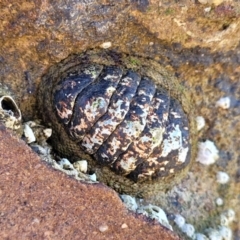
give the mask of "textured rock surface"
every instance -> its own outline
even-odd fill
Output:
[[[60,239],[129,239],[179,239],[175,234],[155,222],[145,219],[141,216],[135,216],[124,207],[121,200],[114,191],[100,184],[83,184],[71,178],[60,172],[54,170],[41,161],[37,155],[23,142],[5,130],[1,124],[0,133],[0,158],[1,162],[0,183],[0,209],[1,215],[0,222],[1,230],[0,235],[1,239]]]
[[[21,109],[25,120],[32,120],[36,114],[36,93],[41,77],[50,66],[65,58],[70,54],[99,46],[105,42],[112,42],[112,48],[129,54],[153,58],[167,68],[174,71],[184,85],[192,90],[192,98],[197,114],[205,118],[206,124],[199,134],[199,140],[204,142],[207,138],[214,142],[219,150],[220,159],[215,164],[209,167],[194,163],[186,179],[179,185],[167,193],[160,193],[154,201],[171,214],[181,213],[199,231],[203,231],[206,227],[218,224],[219,214],[230,207],[236,211],[236,219],[233,223],[233,228],[236,239],[240,238],[240,162],[239,154],[240,138],[239,134],[240,128],[239,120],[240,110],[240,46],[239,42],[240,28],[240,21],[239,17],[240,5],[238,1],[226,2],[217,6],[205,5],[186,0],[174,1],[161,1],[157,0],[145,1],[129,1],[119,0],[116,5],[111,1],[97,1],[93,0],[85,1],[50,1],[2,0],[0,4],[0,92],[9,92],[19,105]],[[215,176],[218,171],[226,171],[230,177],[229,183],[221,186],[217,183]],[[230,108],[226,110],[216,108],[216,103],[220,98],[226,96],[230,97],[231,101]],[[223,206],[216,206],[215,200],[220,197],[224,200]],[[133,57],[131,61],[133,65],[138,64]]]

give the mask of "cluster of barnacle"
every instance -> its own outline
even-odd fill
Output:
[[[87,173],[88,164],[86,160],[80,160],[72,163],[66,158],[61,158],[55,155],[54,157],[52,154],[52,150],[51,146],[47,142],[48,138],[52,135],[52,128],[47,128],[40,124],[39,120],[34,121],[30,121],[23,124],[24,126],[23,135],[25,140],[30,146],[41,158],[43,160],[48,163],[54,168],[66,173],[67,174],[72,176],[78,180],[84,180],[88,182],[96,182],[96,175],[94,174],[90,175],[85,173]]]
[[[179,228],[189,237],[196,240],[208,240],[206,239],[215,240],[232,240],[232,231],[230,225],[234,221],[235,217],[235,212],[231,209],[229,209],[224,212],[220,214],[219,218],[220,225],[216,228],[209,228],[204,230],[205,234],[201,233],[195,233],[195,229],[194,229],[193,225],[189,224],[185,222],[185,218],[179,214],[175,215],[175,219],[174,221]],[[219,156],[219,152],[213,141],[207,140],[206,141],[198,143],[198,153],[196,159],[196,161],[204,165],[210,165],[214,163],[218,160]],[[220,108],[225,110],[230,108],[231,102],[230,97],[225,96],[219,99],[216,103],[216,107]],[[220,184],[225,184],[229,182],[230,178],[227,173],[222,171],[218,171],[216,175],[216,182]],[[199,131],[204,128],[205,124],[205,119],[201,116],[196,117],[197,129]],[[223,206],[223,199],[219,197],[216,200],[216,206]]]
[[[231,209],[229,209],[221,214],[220,216],[221,224],[216,228],[209,228],[205,230],[205,234],[197,232],[195,232],[194,226],[186,222],[185,218],[179,214],[176,214],[175,217],[174,221],[177,226],[189,237],[192,239],[197,240],[231,240],[232,238],[232,231],[230,227],[230,225],[235,218],[235,212]]]
[[[207,140],[204,142],[199,142],[198,147],[198,154],[196,160],[198,162],[199,162],[204,165],[209,165],[215,163],[215,162],[219,157],[219,152],[214,143],[215,142],[209,141],[211,140]],[[223,109],[229,109],[231,104],[231,100],[230,97],[226,96],[219,99],[216,103],[216,107]],[[197,116],[196,119],[197,126],[197,130],[199,131],[203,129],[205,125],[205,119],[201,116]],[[227,178],[226,175],[226,174],[219,173],[218,176],[218,181],[222,182],[221,181],[222,178],[223,180],[223,177]]]
[[[216,159],[217,161],[219,157],[219,152],[213,141],[207,140],[204,142],[199,142],[198,147],[198,154],[195,161],[199,162],[204,165],[209,165],[215,163]],[[221,184],[226,184],[230,179],[229,175],[225,172],[221,171],[218,171],[216,177],[216,181]],[[224,109],[228,109],[230,106],[230,102],[231,102],[229,97],[221,97],[216,103],[216,107],[218,107]],[[203,117],[202,116],[198,116],[197,118],[196,116],[197,128],[199,132],[205,125],[205,121]],[[217,204],[221,205],[222,200],[219,198],[217,202]]]
[[[235,220],[235,213],[232,209],[228,209],[220,214],[220,225],[215,228],[209,228],[204,230],[204,234],[199,232],[196,232],[194,226],[186,221],[186,219],[181,215],[177,213],[174,217],[174,222],[177,227],[188,237],[195,240],[232,240],[232,231],[230,227],[231,223]],[[171,230],[173,230],[173,228],[169,222],[166,214],[163,209],[158,206],[150,204],[145,205],[140,203],[142,199],[138,199],[137,203],[136,198],[129,195],[120,195],[120,196],[126,207],[130,210],[144,215],[148,217],[156,220],[162,225]]]

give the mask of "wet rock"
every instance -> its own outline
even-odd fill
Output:
[[[98,47],[105,42],[111,42],[112,46],[108,49],[153,59],[173,72],[179,78],[183,85],[193,91],[191,99],[199,116],[203,116],[206,122],[205,127],[197,134],[201,143],[210,138],[219,148],[219,159],[217,163],[208,167],[194,163],[186,179],[177,187],[165,193],[161,193],[152,200],[155,204],[161,203],[161,207],[169,213],[182,214],[187,220],[193,224],[197,232],[209,225],[208,219],[217,219],[213,224],[219,219],[216,209],[215,199],[221,197],[224,202],[223,209],[234,208],[238,220],[240,211],[239,193],[239,149],[240,143],[239,132],[240,96],[239,77],[240,49],[239,38],[240,26],[238,1],[225,2],[216,7],[212,5],[210,11],[203,10],[209,6],[200,4],[195,1],[150,1],[147,7],[147,1],[119,1],[113,4],[106,1],[59,1],[55,3],[51,1],[11,1],[2,0],[1,4],[0,43],[0,93],[7,91],[21,109],[24,121],[32,120],[37,114],[36,94],[41,77],[50,66],[73,53],[79,53],[88,49]],[[221,170],[229,174],[231,181],[220,189],[215,180],[215,173]],[[231,107],[227,110],[217,109],[214,103],[223,96],[229,96],[231,100]],[[239,237],[239,221],[232,221],[234,237]],[[33,218],[33,223],[37,225],[41,218]],[[46,236],[52,235],[50,230],[45,232]],[[96,226],[100,226],[104,222],[100,221]],[[137,5],[143,6],[142,11]]]

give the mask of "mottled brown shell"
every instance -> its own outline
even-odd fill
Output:
[[[77,55],[72,55],[55,66],[53,66],[40,84],[39,99],[40,112],[45,123],[53,128],[52,144],[59,154],[70,157],[72,161],[78,157],[89,160],[90,170],[95,172],[98,179],[111,186],[120,192],[141,196],[145,196],[170,186],[184,174],[188,168],[191,161],[191,121],[188,117],[189,104],[184,92],[176,79],[154,61],[134,58],[134,62],[129,56],[118,55],[104,51],[96,50]]]

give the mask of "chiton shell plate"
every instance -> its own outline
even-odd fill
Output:
[[[41,116],[45,124],[53,128],[52,141],[53,146],[58,153],[68,157],[72,160],[81,158],[89,160],[90,170],[95,172],[99,180],[109,185],[120,192],[140,196],[152,195],[157,191],[166,189],[183,177],[190,165],[193,154],[194,142],[192,135],[194,131],[193,114],[187,91],[179,84],[179,80],[153,60],[138,58],[126,55],[104,50],[91,50],[84,53],[72,55],[49,69],[48,73],[43,78],[39,88],[38,100]]]

